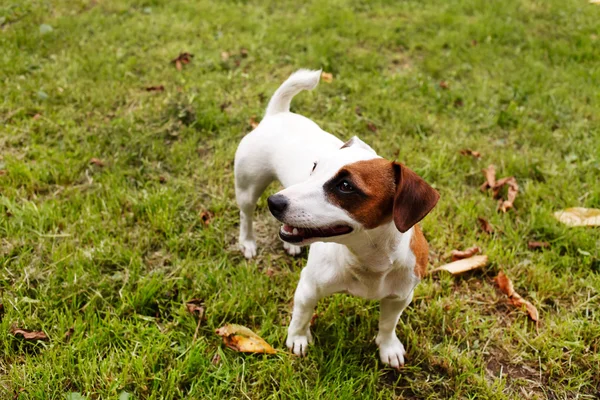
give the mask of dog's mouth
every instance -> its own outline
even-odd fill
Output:
[[[311,239],[320,238],[324,238],[343,235],[350,233],[353,229],[349,226],[345,225],[337,225],[329,227],[311,228],[303,228],[295,227],[285,224],[280,229],[279,235],[282,240],[291,243],[300,243]]]

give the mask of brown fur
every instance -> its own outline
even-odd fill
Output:
[[[410,244],[410,248],[414,255],[416,259],[416,263],[414,269],[415,275],[420,278],[424,277],[427,271],[428,259],[429,247],[427,242],[423,234],[419,225],[414,225],[413,235],[412,235]]]
[[[345,166],[329,181],[325,185],[325,191],[330,202],[344,209],[367,229],[372,229],[391,220],[395,190],[394,172],[391,167],[391,162],[384,159],[374,159],[365,161],[359,161]],[[357,191],[351,194],[340,194],[336,189],[336,185],[345,178]]]

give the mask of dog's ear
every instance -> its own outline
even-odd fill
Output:
[[[365,150],[369,151],[376,155],[376,152],[371,147],[356,136],[353,136],[352,138],[345,143],[344,144],[340,149],[342,149],[350,147],[354,147],[361,148]]]
[[[392,163],[394,171],[396,189],[393,206],[393,220],[398,230],[403,233],[407,231],[421,220],[434,208],[440,197],[438,192],[434,189],[415,173],[403,165],[395,162]]]

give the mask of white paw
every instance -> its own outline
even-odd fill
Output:
[[[257,249],[256,242],[252,240],[247,240],[243,241],[240,241],[239,246],[240,250],[244,253],[245,258],[250,259],[256,256],[257,252]]]
[[[286,242],[285,243],[284,241],[283,246],[287,253],[293,256],[299,255],[301,252],[302,248],[299,246],[293,245]]]
[[[308,328],[304,335],[299,335],[289,334],[286,341],[286,345],[291,352],[298,356],[306,356],[309,343],[312,343],[312,336]]]
[[[376,342],[379,347],[380,358],[383,363],[389,365],[394,368],[399,369],[404,365],[405,361],[404,357],[406,352],[404,346],[400,341],[395,335],[390,338],[383,338],[378,335],[376,339]]]

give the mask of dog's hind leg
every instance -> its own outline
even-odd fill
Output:
[[[273,180],[270,176],[257,174],[252,176],[236,171],[235,180],[236,198],[240,211],[240,219],[239,248],[247,259],[255,257],[257,252],[257,248],[253,228],[253,214],[258,200],[266,188]]]

